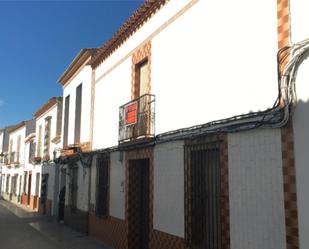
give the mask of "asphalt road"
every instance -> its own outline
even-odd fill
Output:
[[[100,243],[69,228],[63,224],[59,224],[50,218],[26,211],[23,209],[17,206],[2,200],[0,200],[0,248],[3,249],[111,249],[104,246]]]

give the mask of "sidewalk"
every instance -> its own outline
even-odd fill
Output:
[[[40,248],[45,249],[45,248],[58,249],[112,249],[112,248],[105,246],[101,243],[89,237],[77,232],[62,224],[57,223],[54,218],[40,215],[40,214],[27,210],[9,202],[0,200],[0,249],[35,249]],[[14,240],[5,237],[6,233],[15,237]],[[19,241],[18,232],[23,235],[21,241]],[[24,241],[27,237],[32,241]],[[7,226],[2,222],[8,222]],[[5,229],[7,227],[10,229]]]

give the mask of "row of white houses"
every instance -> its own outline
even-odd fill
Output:
[[[98,48],[82,49],[57,81],[63,86],[63,96],[52,98],[36,111],[33,119],[0,130],[1,180],[1,194],[4,199],[27,206],[40,212],[57,217],[68,225],[95,238],[116,249],[262,249],[309,249],[308,185],[309,111],[308,37],[309,33],[307,28],[309,4],[304,0],[258,0],[249,2],[245,0],[222,1],[204,0],[146,0],[111,39]]]

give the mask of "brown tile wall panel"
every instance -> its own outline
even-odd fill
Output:
[[[35,198],[36,209],[37,209],[39,213],[46,215],[49,215],[50,217],[52,210],[52,201],[50,200],[46,200],[46,202],[44,204],[40,202],[40,198],[35,196],[36,200]]]
[[[278,47],[279,49],[290,45],[290,17],[289,4],[289,0],[277,0],[277,11],[278,29],[277,27],[278,35]]]
[[[227,134],[225,134],[220,137],[223,141],[221,145],[221,149],[220,151],[221,155],[220,157],[222,161],[221,162],[221,190],[222,194],[221,207],[222,207],[221,211],[221,215],[222,229],[221,227],[222,235],[222,248],[225,249],[230,249],[230,232],[229,199],[229,183],[228,162],[228,143],[227,138],[228,140]]]
[[[156,230],[152,230],[151,235],[150,245],[150,249],[156,249],[160,248],[161,249],[189,249],[189,247],[187,247],[185,243],[184,238],[182,238],[165,233]]]
[[[25,206],[29,205],[28,204],[28,195],[27,194],[23,194],[21,198],[21,204]]]
[[[51,216],[52,210],[52,201],[50,200],[46,200],[45,207],[45,214],[49,216]]]
[[[277,29],[278,37],[278,49],[282,49],[286,47],[290,46],[290,15],[289,4],[289,0],[277,0],[277,15],[278,25]],[[280,63],[279,68],[280,66],[280,72],[283,73],[285,67],[289,60],[289,50],[284,51],[286,52],[280,54]]]
[[[36,200],[35,196],[31,195],[30,198],[30,203],[29,207],[34,210],[35,208],[35,198]]]
[[[34,210],[38,210],[39,205],[38,202],[39,197],[38,196],[34,196],[34,204],[33,208]]]
[[[127,247],[127,226],[125,221],[111,217],[105,218],[100,218],[96,216],[94,215],[96,214],[90,214],[89,217],[89,236],[93,237],[98,240],[102,241],[103,243],[112,247],[116,249],[126,249]]]
[[[36,209],[39,213],[40,212],[40,208],[41,198],[37,196],[36,201]]]
[[[298,219],[297,203],[296,180],[295,168],[294,147],[294,137],[293,132],[292,121],[289,121],[286,127],[281,128],[282,148],[282,154],[283,176],[284,199],[285,211],[286,236],[287,249],[299,249]]]

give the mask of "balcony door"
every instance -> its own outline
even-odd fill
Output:
[[[137,137],[141,134],[146,135],[144,134],[148,134],[149,126],[149,103],[150,99],[148,96],[144,96],[145,94],[149,94],[149,73],[148,62],[147,58],[144,60],[136,65],[136,88],[135,95],[136,93],[135,99],[139,99],[138,102],[138,124],[137,128],[135,132]]]

